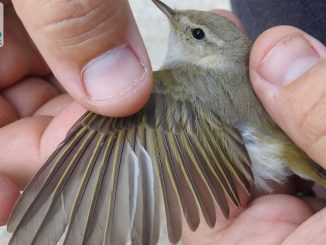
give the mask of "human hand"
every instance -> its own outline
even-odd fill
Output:
[[[251,52],[250,63],[250,76],[253,88],[266,109],[275,121],[291,138],[297,144],[313,159],[326,169],[326,47],[312,37],[298,29],[287,26],[279,26],[271,29],[262,34],[255,42]],[[229,220],[225,220],[221,217],[214,229],[209,229],[206,225],[201,225],[197,232],[192,233],[188,229],[183,235],[183,240],[185,244],[283,244],[326,244],[326,238],[324,234],[326,213],[325,209],[315,213],[319,209],[325,206],[325,202],[316,198],[299,199],[291,196],[278,194],[260,197],[256,199],[238,215]]]
[[[98,113],[110,116],[122,116],[134,113],[140,109],[146,101],[151,91],[152,82],[150,62],[129,7],[127,0],[97,1],[82,1],[56,0],[51,2],[38,0],[28,1],[4,1],[5,7],[5,45],[0,50],[1,63],[0,68],[0,177],[0,225],[5,224],[15,201],[19,195],[19,190],[23,188],[36,171],[45,161],[64,137],[69,128],[81,115],[85,110],[76,103],[71,104],[73,99],[88,109]],[[47,82],[51,70],[64,87],[73,98],[67,95],[62,95],[62,90],[54,83]]]

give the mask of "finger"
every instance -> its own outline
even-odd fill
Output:
[[[39,108],[48,101],[55,97],[59,95],[59,93],[51,84],[44,80],[39,78],[33,77],[28,77],[30,78],[23,79],[9,88],[3,90],[2,93],[4,97],[14,108],[20,118],[30,116]]]
[[[253,201],[249,207],[239,216],[228,230],[227,230],[223,240],[230,242],[221,244],[237,244],[243,242],[249,244],[281,244],[282,241],[313,214],[313,212],[309,206],[303,201],[294,197],[286,195],[267,195],[269,196],[264,196]],[[238,232],[240,231],[246,231],[244,232]]]
[[[312,197],[302,197],[302,201],[303,199],[311,208],[314,212],[318,212],[324,208],[325,208],[326,204],[326,201],[318,198]]]
[[[122,116],[136,112],[144,105],[151,91],[152,84],[151,69],[149,59],[132,14],[127,0],[93,1],[80,1],[60,0],[45,2],[40,0],[26,1],[13,0],[14,5],[27,30],[55,75],[72,97],[89,109],[98,113],[113,116]]]
[[[39,168],[41,161],[39,152],[40,140],[43,132],[52,119],[49,117],[37,117],[33,118],[27,118],[16,121],[4,127],[0,128],[0,171],[8,176],[21,188],[27,183],[29,179],[35,172]]]
[[[22,24],[18,18],[12,6],[5,6],[5,20],[4,22],[5,38],[4,46],[0,48],[0,89],[5,88],[13,84],[21,79],[26,76],[30,75],[39,76],[43,76],[47,74],[49,70],[44,61],[39,54],[36,49],[33,43],[30,39],[27,33]]]
[[[18,119],[18,116],[15,110],[11,104],[2,96],[0,94],[0,128]]]
[[[225,220],[223,228],[206,229],[198,230],[195,235],[187,234],[184,240],[186,245],[199,244],[203,245],[207,244],[219,244],[223,245],[234,244],[279,244],[300,225],[312,215],[312,211],[308,205],[300,199],[285,195],[270,195],[261,197],[252,202],[248,208],[242,212],[238,217],[231,220]]]
[[[19,189],[16,185],[10,178],[5,175],[1,173],[0,174],[0,226],[6,224],[12,209],[14,205],[20,194]]]
[[[58,115],[68,107],[73,101],[73,99],[67,94],[63,94],[59,96],[58,96],[53,99],[52,99],[40,107],[33,115],[36,116],[51,116],[53,117]]]
[[[258,96],[266,109],[275,121],[292,139],[299,146],[314,160],[326,167],[326,153],[325,149],[326,141],[326,71],[326,48],[322,44],[312,37],[296,28],[287,26],[279,26],[271,29],[262,34],[256,41],[252,49],[250,60],[250,75],[253,86]]]
[[[69,106],[56,117],[55,118],[48,116],[40,116],[24,118],[22,119],[0,128],[0,170],[14,181],[22,189],[30,179],[56,148],[60,142],[64,139],[67,132],[76,121],[85,111],[85,109],[75,103]]]
[[[283,245],[298,244],[326,244],[325,227],[326,210],[324,207],[324,209],[314,215],[305,222],[299,227],[282,243]]]
[[[215,244],[212,242],[219,239],[217,235],[221,233],[234,222],[235,219],[244,211],[247,204],[250,199],[250,195],[249,197],[248,194],[239,183],[236,183],[238,192],[240,199],[241,207],[237,207],[228,199],[228,203],[230,210],[229,217],[230,218],[226,219],[221,212],[220,208],[216,204],[216,222],[213,228],[209,227],[205,220],[204,216],[200,212],[200,218],[201,222],[199,226],[196,231],[192,231],[187,224],[186,220],[183,220],[183,225],[182,240],[184,244]],[[207,241],[207,243],[204,242]]]
[[[42,133],[42,136],[40,142],[40,158],[42,159],[42,163],[46,161],[50,155],[58,146],[63,140],[66,136],[67,133],[76,122],[87,110],[74,101],[72,103],[56,116],[55,116],[51,122]]]
[[[2,1],[1,2],[5,5],[11,5],[11,0],[4,0]]]

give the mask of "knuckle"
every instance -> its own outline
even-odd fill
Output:
[[[316,141],[320,138],[324,136],[326,133],[326,94],[316,100],[316,101],[312,106],[303,116],[299,124],[299,129],[306,134],[307,138],[312,142]]]
[[[310,145],[308,149],[308,153],[312,156],[314,160],[320,164],[325,168],[326,168],[326,153],[325,149],[326,143],[326,134],[325,134],[320,137],[314,142]]]
[[[76,46],[93,39],[108,32],[118,32],[115,30],[121,26],[123,18],[118,19],[119,15],[123,10],[126,4],[126,1],[119,1],[119,3],[112,4],[112,0],[108,1],[102,0],[97,1],[85,0],[84,1],[76,0],[62,1],[47,1],[38,7],[40,15],[35,15],[33,18],[34,26],[47,40],[51,39],[57,42],[59,46],[69,47],[70,46]]]
[[[69,61],[73,60],[79,62],[71,65],[82,66],[88,62],[90,58],[94,57],[115,46],[124,41],[130,18],[128,14],[129,10],[129,6],[127,0],[81,0],[55,0],[51,1],[39,0],[38,6],[33,6],[33,10],[25,10],[30,12],[24,15],[28,19],[25,24],[41,53],[45,56],[51,54],[51,60],[64,60]]]
[[[317,66],[310,71],[304,79],[306,79],[307,88],[302,89],[302,94],[300,104],[298,100],[297,102],[296,109],[298,117],[298,126],[299,132],[302,132],[307,140],[307,143],[310,145],[319,140],[326,135],[326,82],[326,71],[325,73],[326,62],[320,62]]]

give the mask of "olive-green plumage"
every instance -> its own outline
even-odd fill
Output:
[[[284,182],[288,176],[294,173],[326,186],[325,172],[297,147],[290,140],[271,120],[254,94],[248,79],[248,59],[251,43],[244,34],[225,18],[208,12],[194,11],[174,11],[158,0],[152,0],[169,17],[171,24],[171,34],[166,62],[162,69],[154,73],[154,88],[149,101],[141,111],[134,115],[124,118],[110,118],[87,112],[72,128],[63,142],[29,184],[16,205],[8,225],[8,230],[14,233],[10,244],[109,244],[113,245],[128,244],[156,244],[165,240],[165,228],[171,243],[177,243],[181,236],[183,217],[191,230],[196,230],[200,222],[200,212],[210,227],[214,226],[216,221],[215,204],[219,206],[222,214],[228,219],[230,203],[241,206],[237,186],[238,182],[249,195],[253,184],[269,192],[269,182]]]

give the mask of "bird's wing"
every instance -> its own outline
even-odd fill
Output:
[[[226,218],[229,214],[229,200],[238,207],[240,203],[235,181],[239,181],[247,191],[253,180],[250,168],[250,161],[240,136],[236,130],[212,124],[205,120],[199,118],[197,113],[189,103],[177,101],[167,96],[153,94],[144,109],[136,115],[125,118],[109,118],[88,112],[75,124],[63,142],[39,171],[27,187],[17,203],[8,225],[8,230],[14,233],[10,244],[110,244],[114,245],[127,244],[157,244],[160,234],[161,224],[166,224],[169,239],[173,244],[180,240],[183,216],[192,230],[196,229],[200,223],[199,212],[201,211],[208,225],[212,227],[216,222],[215,201]],[[172,106],[170,111],[167,106]]]

